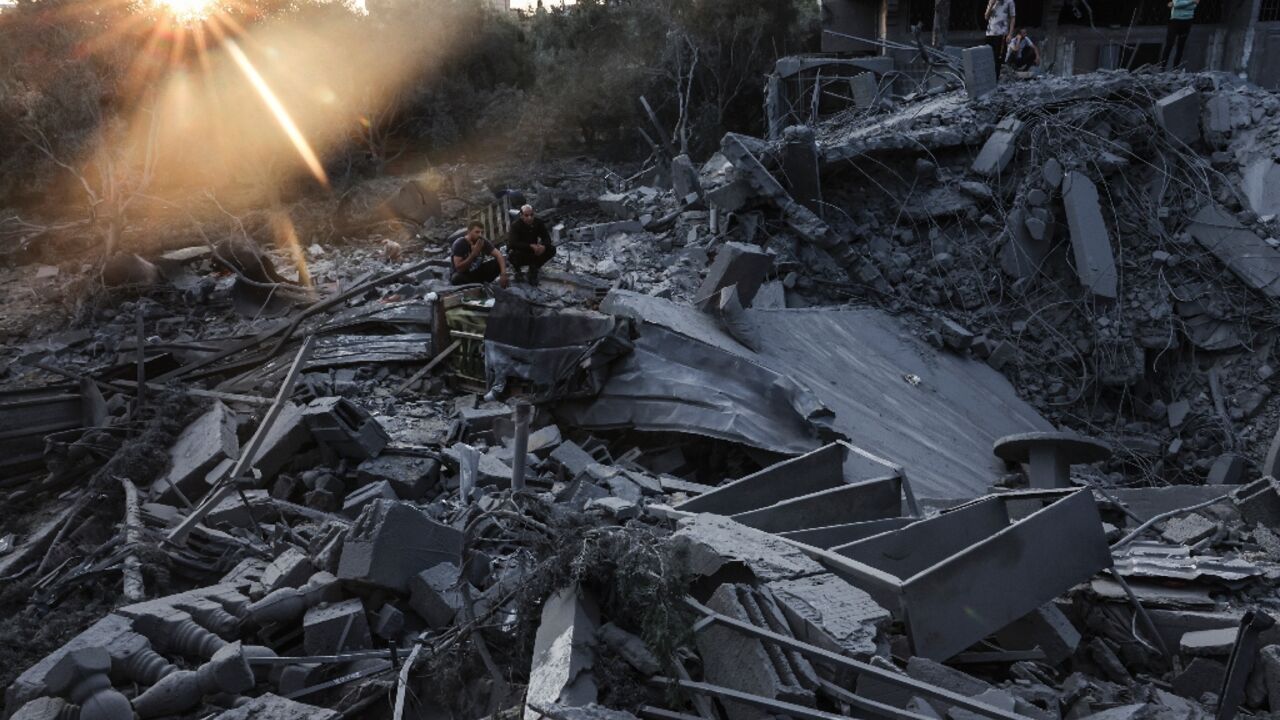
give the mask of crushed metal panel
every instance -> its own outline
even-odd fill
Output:
[[[940,660],[953,656],[1112,564],[1095,501],[1087,490],[1074,491],[1032,491],[985,497],[931,519],[829,551],[803,545],[805,552],[891,610],[905,623],[915,655]],[[1010,502],[1045,501],[1045,507],[1009,524]],[[915,544],[933,541],[920,552]]]
[[[721,486],[715,490],[676,506],[679,510],[691,512],[712,512],[731,515],[761,508],[800,496],[890,474],[897,475],[897,468],[872,460],[854,450],[848,443],[836,442],[800,456],[783,461]]]
[[[816,527],[779,533],[780,537],[820,548],[829,549],[835,546],[846,544],[886,532],[900,529],[919,520],[912,517],[895,517],[883,519]]]
[[[788,455],[803,454],[819,446],[831,413],[812,394],[783,375],[758,364],[743,356],[689,339],[658,326],[645,325],[635,342],[635,351],[615,362],[611,375],[595,399],[562,403],[558,412],[569,424],[592,430],[632,428],[643,431],[676,432],[702,435]]]
[[[836,414],[830,425],[836,433],[909,471],[912,490],[921,498],[973,498],[986,493],[990,485],[1004,473],[1003,464],[988,451],[996,439],[1013,433],[1054,430],[1053,426],[1019,396],[1004,376],[981,361],[939,352],[909,333],[895,318],[872,308],[838,308],[773,310],[749,309],[744,312],[758,331],[761,351],[752,353],[717,327],[714,319],[689,306],[628,291],[612,291],[601,309],[663,327],[751,360],[820,393],[820,400]],[[919,384],[908,382],[907,377],[920,378]]]
[[[900,516],[903,504],[902,496],[903,480],[897,475],[853,484],[843,485],[790,499],[765,507],[731,516],[745,525],[770,532],[778,532],[817,525],[827,525],[842,520],[872,520]]]
[[[1096,504],[1088,490],[1080,490],[1051,503],[1039,511],[907,580],[902,588],[907,605],[906,618],[916,653],[940,660],[951,656],[1112,565]]]

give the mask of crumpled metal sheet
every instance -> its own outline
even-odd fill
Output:
[[[536,402],[596,396],[609,376],[611,361],[631,352],[630,322],[605,314],[572,309],[552,309],[528,303],[512,295],[500,295],[487,319],[484,345],[487,386],[500,391],[514,378],[532,386],[531,398]]]
[[[1052,425],[1018,396],[1006,378],[983,362],[937,351],[919,339],[893,317],[873,309],[851,307],[744,311],[760,337],[760,352],[752,352],[721,329],[713,317],[690,306],[632,292],[615,290],[604,300],[602,310],[643,321],[642,336],[654,325],[729,353],[777,375],[785,375],[806,392],[796,395],[833,410],[832,433],[906,468],[918,498],[971,498],[981,495],[1005,470],[990,450],[996,438],[1015,433],[1053,430]],[[764,422],[737,441],[768,449],[775,429]],[[718,406],[731,412],[752,411],[748,394]],[[703,373],[704,381],[716,385],[732,380],[723,373]],[[653,391],[671,395],[657,386]],[[791,433],[785,426],[775,432]]]
[[[602,390],[592,401],[563,405],[559,410],[571,424],[598,430],[633,428],[644,431],[670,431],[708,436],[784,454],[801,454],[815,449],[829,439],[832,413],[816,396],[789,378],[760,365],[747,358],[689,338],[662,327],[647,325],[640,329],[634,352],[616,363]]]

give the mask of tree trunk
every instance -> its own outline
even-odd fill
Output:
[[[934,9],[932,40],[933,46],[940,49],[946,45],[951,7],[951,0],[935,0]]]

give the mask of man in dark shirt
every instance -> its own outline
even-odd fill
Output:
[[[501,286],[505,288],[508,284],[506,262],[503,256],[483,235],[483,224],[473,221],[468,225],[466,234],[452,243],[452,261],[454,271],[450,281],[455,285],[484,283],[499,279]]]
[[[520,217],[510,225],[508,243],[508,253],[518,281],[523,278],[523,267],[529,267],[528,277],[530,284],[537,286],[539,269],[555,256],[556,251],[545,223],[535,216],[532,206],[525,204],[520,209]]]

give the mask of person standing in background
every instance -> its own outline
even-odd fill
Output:
[[[991,47],[994,55],[997,79],[1004,62],[1006,53],[1006,45],[1016,24],[1016,7],[1015,0],[988,0],[984,17],[987,22],[986,41]]]
[[[1181,66],[1186,42],[1190,32],[1193,18],[1199,0],[1173,0],[1167,4],[1170,9],[1170,18],[1160,61],[1160,70],[1166,70],[1171,52],[1173,56],[1173,65],[1175,69]]]

